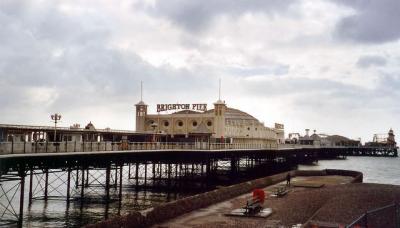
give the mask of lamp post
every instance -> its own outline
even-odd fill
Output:
[[[57,122],[61,119],[61,115],[60,115],[56,113],[53,115],[51,115],[51,119],[53,120],[55,125],[54,132],[54,142],[56,142],[56,134]]]
[[[158,124],[157,123],[153,123],[150,125],[153,130],[153,137],[152,141],[155,142],[156,140],[156,129],[158,126]]]

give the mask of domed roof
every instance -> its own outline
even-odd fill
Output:
[[[225,118],[230,119],[235,119],[248,120],[252,120],[259,121],[256,118],[249,114],[240,110],[232,108],[227,108],[225,112]]]
[[[322,138],[317,134],[315,133],[310,136],[313,140],[319,140]]]
[[[240,110],[232,108],[227,107],[225,113],[225,117],[226,119],[230,119],[251,120],[258,121],[256,118],[249,114]],[[207,111],[207,113],[214,112],[214,109],[211,109]]]
[[[85,127],[86,130],[95,130],[95,128],[93,124],[92,125],[91,120]]]
[[[142,100],[135,105],[137,106],[147,106]]]
[[[346,137],[339,135],[330,135],[332,136],[328,136],[326,139],[333,142],[346,141],[352,141],[352,140]]]

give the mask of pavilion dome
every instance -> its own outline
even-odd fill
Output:
[[[250,120],[259,121],[256,118],[249,114],[243,111],[237,109],[231,108],[227,108],[225,112],[225,118],[230,119],[248,120]]]
[[[95,130],[95,128],[93,124],[92,125],[91,120],[85,127],[86,130]]]
[[[258,119],[257,119],[251,115],[243,111],[236,109],[227,107],[225,111],[225,117],[226,119],[237,120],[249,120],[258,121]],[[211,109],[206,112],[214,112],[214,109]]]

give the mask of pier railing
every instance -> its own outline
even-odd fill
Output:
[[[13,154],[22,154],[45,153],[56,153],[79,152],[111,151],[118,151],[129,150],[133,151],[138,150],[138,151],[147,150],[222,150],[233,149],[231,150],[240,149],[277,149],[277,145],[265,144],[237,143],[209,143],[205,142],[183,143],[169,142],[171,143],[159,142],[0,142],[0,155]]]
[[[345,227],[347,228],[376,227],[388,227],[399,228],[400,226],[400,206],[398,203],[394,203],[383,207],[368,211],[362,215],[349,225]]]

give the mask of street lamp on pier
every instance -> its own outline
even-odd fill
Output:
[[[61,119],[61,115],[57,113],[53,114],[55,115],[51,115],[51,119],[53,120],[55,125],[54,132],[54,142],[56,142],[56,130],[58,121]]]
[[[153,137],[152,141],[155,142],[156,140],[156,129],[158,126],[158,124],[157,123],[153,123],[149,126],[152,128],[153,132]]]

